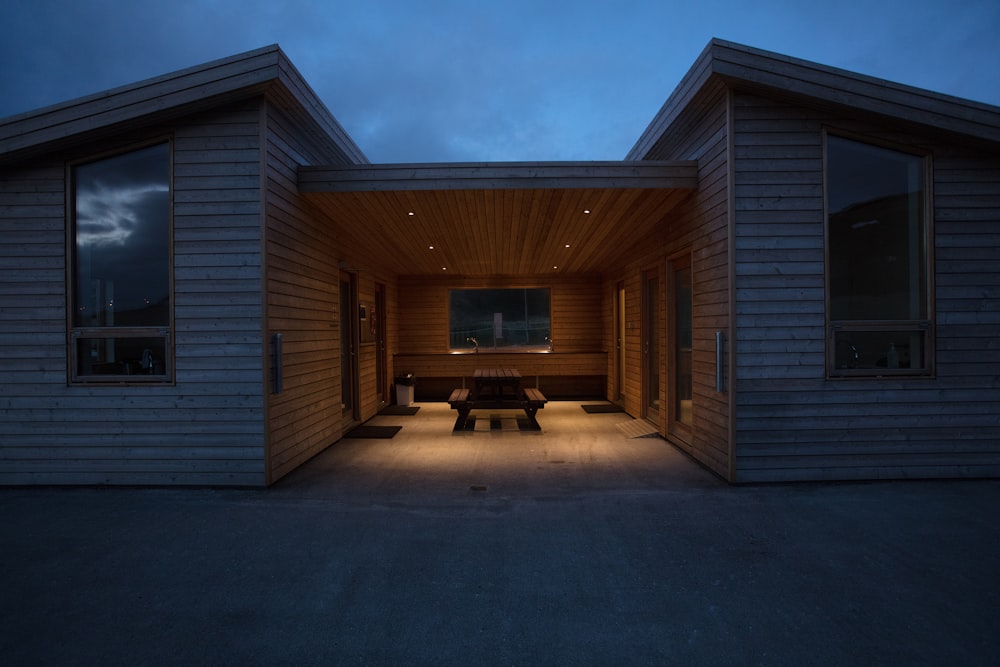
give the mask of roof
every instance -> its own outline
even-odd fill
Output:
[[[386,265],[403,275],[507,276],[600,273],[628,247],[655,230],[670,210],[698,187],[698,165],[694,162],[554,162],[373,165],[353,167],[299,167],[298,190],[328,213],[340,238],[355,249],[369,249],[369,263]]]
[[[719,79],[732,89],[780,97],[812,106],[830,107],[840,114],[873,117],[916,128],[943,132],[1000,147],[1000,107],[938,93],[718,39],[712,39],[625,158],[632,160],[642,159],[698,92],[711,80]]]
[[[0,120],[0,165],[35,155],[239,100],[266,94],[306,132],[332,163],[299,168],[298,190],[329,215],[342,239],[374,264],[391,267],[399,274],[532,275],[600,272],[616,254],[662,225],[669,211],[698,187],[696,162],[655,162],[644,159],[696,96],[710,85],[773,95],[855,116],[872,116],[1000,147],[1000,108],[952,97],[715,39],[710,42],[623,161],[372,165],[277,46],[270,46],[12,117]]]
[[[284,106],[293,109],[302,124],[315,126],[314,139],[330,143],[330,147],[357,163],[368,163],[367,159],[276,44],[262,48],[0,120],[0,164],[63,148],[83,139],[93,139],[112,135],[126,129],[156,123],[239,100],[266,94],[286,100],[291,96],[293,104]]]

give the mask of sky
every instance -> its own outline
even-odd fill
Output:
[[[275,43],[279,45],[372,163],[415,162],[621,160],[710,40],[715,37],[888,80],[1000,106],[1000,0],[984,0],[446,0],[3,0],[0,4],[0,117],[10,116]]]

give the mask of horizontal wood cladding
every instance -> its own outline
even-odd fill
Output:
[[[0,181],[0,333],[0,408],[4,415],[0,449],[0,484],[176,484],[263,485],[263,418],[260,291],[259,142],[256,105],[224,108],[170,128],[156,128],[155,138],[172,129],[174,169],[174,332],[175,386],[67,386],[65,163],[60,159],[5,170]],[[112,144],[90,144],[95,155]],[[123,138],[114,140],[114,147],[128,147]]]
[[[268,484],[275,481],[341,437],[343,429],[341,386],[340,325],[340,273],[337,266],[338,246],[329,227],[298,194],[295,181],[297,164],[310,157],[308,143],[295,126],[274,105],[268,105],[266,131],[267,166],[266,252],[267,331],[269,337],[280,332],[282,339],[282,392],[268,394]]]
[[[664,214],[691,192],[690,188],[537,187],[529,188],[415,190],[356,192],[316,192],[305,195],[328,216],[344,246],[351,248],[365,265],[404,275],[437,275],[445,271],[450,275],[486,277],[496,275],[566,276],[600,272],[607,269],[611,258],[624,245],[649,233]]]
[[[401,276],[398,281],[399,306],[398,325],[399,354],[447,354],[449,350],[449,324],[448,319],[449,293],[451,289],[544,287],[550,288],[551,336],[554,352],[569,353],[603,351],[601,298],[601,284],[599,276],[570,278],[538,276],[480,278],[447,277]]]
[[[656,423],[661,434],[722,477],[729,478],[730,456],[730,420],[729,394],[715,392],[715,332],[728,332],[730,288],[728,220],[728,93],[722,84],[701,81],[699,71],[693,69],[629,156],[659,160],[698,160],[699,188],[659,220],[654,233],[635,237],[612,264],[623,269],[605,274],[606,307],[612,307],[618,283],[625,287],[625,367],[622,379],[624,410],[637,417],[646,416],[647,399],[643,389],[644,339],[643,275],[651,271],[658,277],[660,296],[655,307],[661,363],[658,388],[660,408]],[[670,322],[668,260],[682,252],[691,258],[693,286],[693,347],[692,351],[693,389],[692,424],[690,431],[671,428],[667,406],[674,400],[669,379],[673,367],[668,352]],[[606,346],[618,343],[612,327],[605,328]],[[609,396],[615,389],[613,375],[609,377]]]
[[[514,368],[527,378],[526,383],[534,385],[531,376],[601,376],[607,373],[609,358],[606,352],[550,353],[500,353],[490,352],[477,354],[395,354],[393,363],[399,373],[412,372],[417,378],[424,377],[459,377],[472,378],[474,370],[484,368]]]
[[[831,116],[761,97],[738,95],[735,103],[736,273],[737,482],[821,479],[988,476],[1000,474],[996,415],[1000,413],[1000,352],[994,331],[1000,323],[1000,287],[995,269],[1000,263],[1000,240],[995,227],[1000,214],[1000,156],[987,150],[972,150],[929,136],[914,136],[898,126],[880,126]],[[935,377],[906,379],[826,380],[826,346],[822,132],[824,127],[895,144],[925,147],[932,153],[935,264],[934,269],[936,360]]]

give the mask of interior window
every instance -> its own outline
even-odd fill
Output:
[[[828,279],[830,339],[828,363],[831,375],[877,375],[926,374],[930,367],[929,277],[926,166],[924,157],[829,135],[826,144]]]
[[[449,295],[449,318],[450,350],[475,350],[534,351],[550,349],[550,290],[546,288],[509,288],[505,289],[453,289]]]
[[[109,380],[164,381],[171,377],[170,314],[170,213],[169,144],[165,143],[72,167],[72,252],[71,377],[77,381]]]

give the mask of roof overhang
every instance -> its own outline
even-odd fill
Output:
[[[640,159],[649,154],[660,138],[670,132],[670,128],[697,95],[713,82],[723,82],[728,89],[781,99],[804,106],[826,110],[838,116],[869,119],[918,132],[940,133],[970,145],[1000,147],[1000,107],[930,91],[723,40],[712,39],[672,93],[629,153],[626,159]]]
[[[36,110],[0,119],[0,165],[67,148],[76,144],[118,136],[133,129],[164,123],[194,113],[255,97],[266,97],[289,114],[299,127],[310,134],[318,150],[332,159],[336,156],[346,162],[365,163],[369,161],[339,124],[280,48],[273,45]]]
[[[333,222],[345,253],[354,259],[404,275],[516,276],[605,272],[613,259],[662,225],[670,210],[698,186],[697,162],[643,162],[565,162],[360,165],[351,167],[299,167],[298,189]]]

